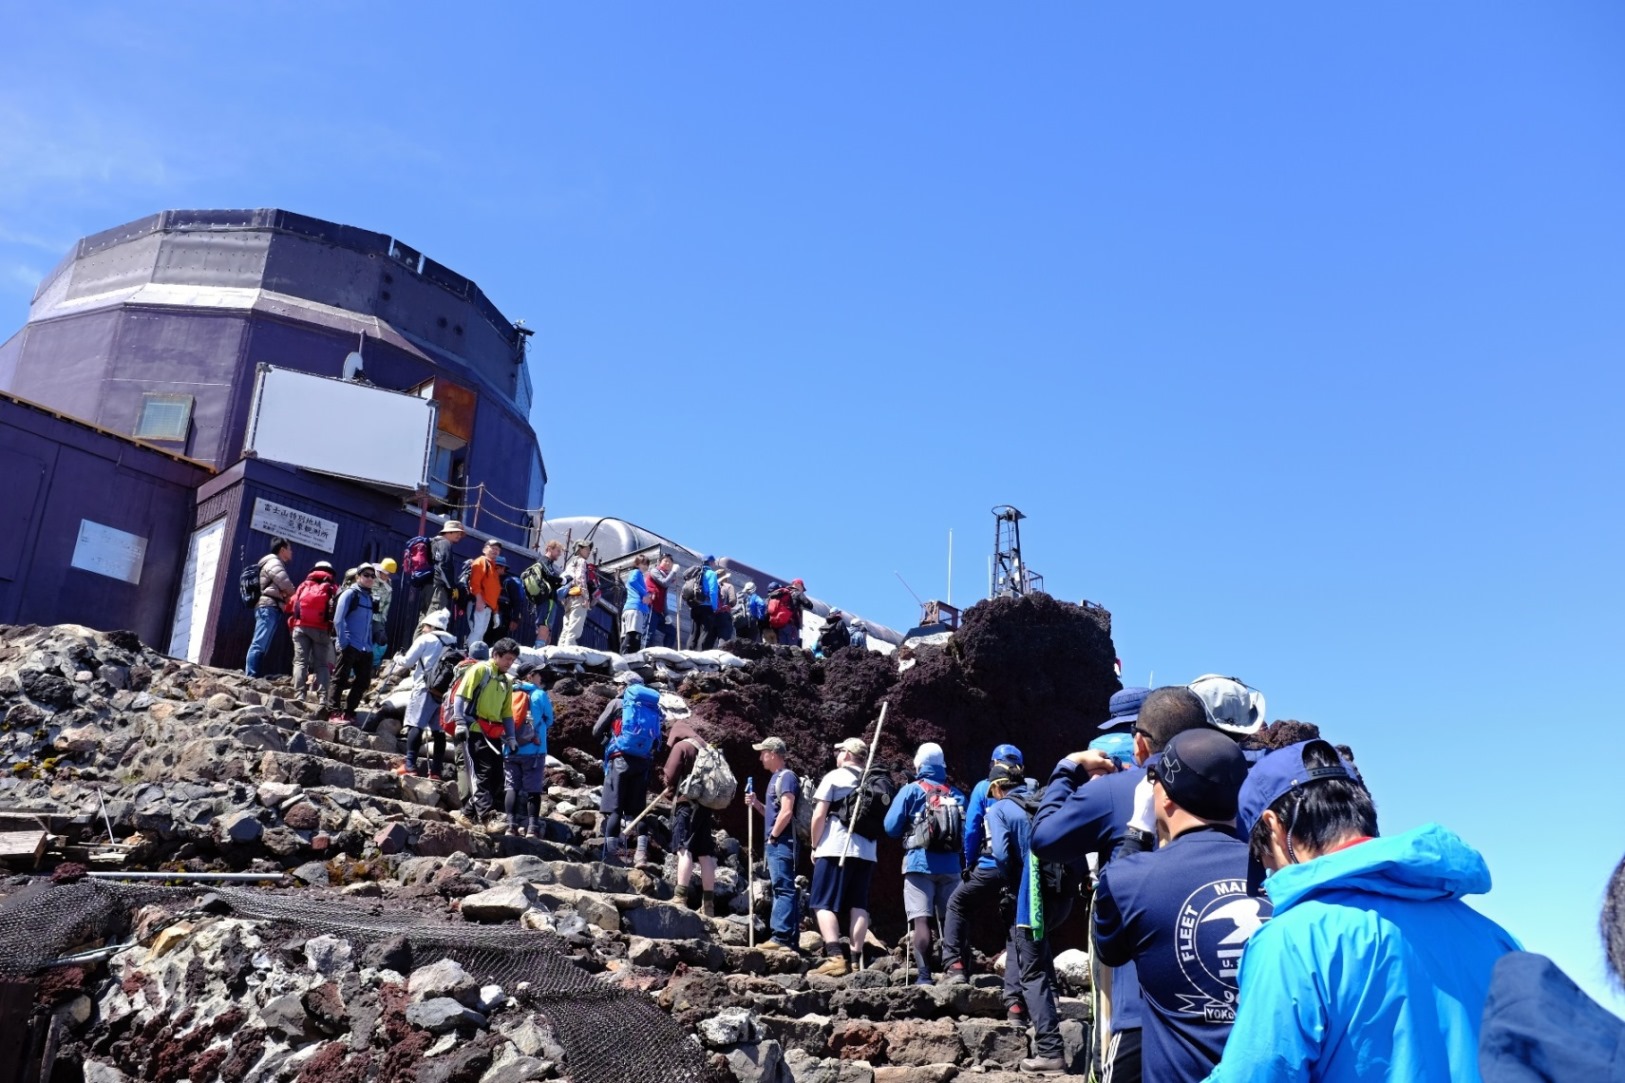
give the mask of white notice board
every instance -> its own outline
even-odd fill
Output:
[[[300,545],[311,547],[330,554],[334,552],[338,523],[261,498],[256,498],[251,519],[251,528],[276,537],[280,536]]]
[[[168,653],[171,657],[182,658],[195,663],[200,661],[203,637],[210,610],[221,557],[225,520],[221,519],[194,532],[190,540],[174,616]]]
[[[139,585],[147,542],[146,538],[87,520],[82,520],[70,566],[133,584]]]

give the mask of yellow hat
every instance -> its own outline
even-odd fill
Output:
[[[385,573],[390,574],[394,574],[398,569],[398,563],[392,558],[386,558],[381,561],[380,566]]]

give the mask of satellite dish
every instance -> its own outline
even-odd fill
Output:
[[[352,352],[345,358],[342,369],[342,378],[346,380],[353,380],[362,372],[364,361],[360,352]]]

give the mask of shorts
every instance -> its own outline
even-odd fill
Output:
[[[671,825],[671,851],[676,852],[687,851],[693,858],[715,856],[715,841],[713,833],[713,809],[684,800],[676,805]]]
[[[848,910],[867,910],[869,893],[875,862],[848,856],[844,869],[840,865],[840,858],[820,858],[814,861],[809,904],[811,909],[832,911],[837,913]]]
[[[903,901],[907,920],[936,917],[944,920],[947,910],[948,901],[960,882],[958,874],[936,874],[909,872],[904,874]]]

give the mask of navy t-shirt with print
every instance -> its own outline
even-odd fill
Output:
[[[785,795],[795,796],[799,795],[800,786],[798,778],[794,771],[786,767],[774,773],[770,779],[764,804],[767,811],[767,829],[770,834],[777,819],[781,800]],[[794,829],[793,824],[786,828],[785,834],[793,838]]]
[[[1248,847],[1225,828],[1189,830],[1154,852],[1120,856],[1105,869],[1096,890],[1094,938],[1100,960],[1110,966],[1133,960],[1137,966],[1142,1004],[1142,1079],[1173,1083],[1195,1083],[1205,1078],[1219,1061],[1235,1017],[1239,963],[1246,940],[1271,916],[1270,902],[1246,894]]]

